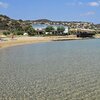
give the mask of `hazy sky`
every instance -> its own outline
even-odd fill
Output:
[[[96,23],[100,23],[100,0],[0,0],[0,14],[3,14],[15,19],[46,19],[54,20],[69,21],[87,21]]]

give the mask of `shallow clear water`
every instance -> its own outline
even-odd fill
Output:
[[[62,41],[43,43],[34,44],[19,46],[17,46],[9,48],[1,49],[0,52],[0,100],[100,100],[100,40],[98,39],[93,39],[91,40],[86,40],[66,41]]]

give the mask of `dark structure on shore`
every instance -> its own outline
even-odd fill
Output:
[[[78,30],[77,33],[77,37],[84,37],[82,38],[89,37],[93,37],[95,35],[95,31],[93,30],[88,29],[86,30]]]

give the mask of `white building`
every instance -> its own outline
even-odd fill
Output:
[[[66,30],[62,33],[66,33],[64,34],[68,33],[68,27],[63,25],[54,25],[42,24],[34,24],[32,25],[33,27],[36,31],[43,31],[47,28],[45,27],[52,26],[55,30],[56,32],[57,30],[57,28],[60,27],[64,27],[65,29]],[[47,34],[47,33],[46,32],[46,34]]]
[[[36,31],[39,30],[40,31],[45,30],[45,28],[49,25],[43,24],[33,24],[32,26]]]

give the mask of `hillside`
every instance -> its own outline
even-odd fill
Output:
[[[96,24],[95,27],[99,29],[100,29],[100,24]]]
[[[78,21],[80,22],[76,21],[69,21],[71,22],[63,21],[52,21],[45,19],[41,19],[37,20],[29,21],[33,23],[33,24],[37,24],[35,23],[40,24],[47,24],[52,25],[50,24],[57,25],[61,25],[68,26],[70,28],[80,28],[91,29],[95,29],[96,27],[96,25],[92,23],[88,22],[84,22]]]
[[[35,23],[40,24],[47,24],[52,25],[50,24],[56,25],[54,24],[59,25],[64,25],[69,27],[70,28],[78,28],[93,29],[97,29],[95,28],[100,29],[100,24],[95,25],[95,24],[88,22],[81,22],[73,21],[69,22],[65,21],[53,21],[46,19],[32,20],[28,20],[24,21],[20,19],[21,20],[18,20],[12,19],[7,16],[3,15],[0,15],[0,30],[15,30],[13,29],[17,30],[15,29],[20,30],[25,29],[23,28],[32,24],[37,24]]]
[[[7,16],[3,15],[0,15],[0,30],[14,30],[15,29],[20,30],[24,28],[22,27],[24,27],[29,24],[27,23],[22,20],[16,20],[12,19]]]

